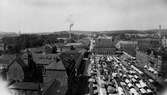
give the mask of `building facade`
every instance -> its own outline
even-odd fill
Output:
[[[102,55],[100,54],[107,55],[114,55],[116,51],[116,49],[114,41],[111,40],[113,39],[107,39],[99,38],[101,39],[96,39],[95,42],[95,46],[93,51],[95,54]]]
[[[167,54],[166,50],[163,46],[161,42],[161,40],[157,39],[149,39],[149,40],[147,39],[146,41],[142,40],[143,41],[139,41],[138,48],[136,52],[136,57],[137,63],[136,67],[137,66],[144,69],[145,72],[150,76],[156,80],[160,82],[161,82],[167,78],[167,69],[166,71],[167,64],[166,66],[167,60],[166,62],[167,58]]]
[[[132,56],[136,56],[136,55],[137,41],[119,41],[116,45],[117,48],[122,50],[126,52]]]

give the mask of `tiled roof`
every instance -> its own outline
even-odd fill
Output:
[[[51,63],[52,62],[56,61],[56,58],[60,55],[58,54],[34,54],[36,53],[32,54],[33,58],[33,60],[37,63],[35,64],[40,64],[47,65]]]
[[[9,64],[15,59],[15,55],[4,55],[0,56],[0,64]]]
[[[53,70],[65,70],[65,68],[62,62],[63,61],[58,61],[57,63],[56,61],[51,63],[47,66],[46,65],[46,69]]]
[[[10,86],[9,88],[13,89],[22,90],[39,90],[39,84],[38,83],[28,82],[18,82],[20,83],[15,83]]]

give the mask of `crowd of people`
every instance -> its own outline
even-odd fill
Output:
[[[155,81],[151,79],[147,79],[143,77],[144,73],[137,68],[132,64],[134,61],[135,60],[130,60],[127,58],[125,58],[119,57],[115,55],[111,56],[97,55],[92,55],[90,61],[91,62],[88,69],[88,73],[90,77],[89,80],[90,95],[155,95],[154,90],[154,89],[151,84]]]

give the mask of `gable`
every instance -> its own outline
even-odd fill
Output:
[[[17,61],[14,62],[14,63],[9,66],[7,74],[7,79],[9,80],[22,81],[24,78],[24,71],[21,65],[17,63]]]

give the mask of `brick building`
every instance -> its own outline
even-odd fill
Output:
[[[119,41],[116,45],[117,48],[122,50],[126,52],[132,56],[136,56],[136,55],[137,41]]]
[[[137,66],[144,69],[147,74],[150,75],[150,76],[158,81],[159,81],[163,80],[167,78],[167,69],[166,71],[167,65],[167,57],[166,59],[167,54],[166,49],[162,47],[161,40],[157,39],[142,39],[144,40],[139,40],[138,43],[138,48],[136,52],[136,54]]]
[[[93,52],[96,54],[102,55],[100,54],[107,55],[114,55],[116,51],[116,49],[115,44],[112,39],[107,39],[99,38],[101,39],[96,39],[95,42],[95,46]]]

